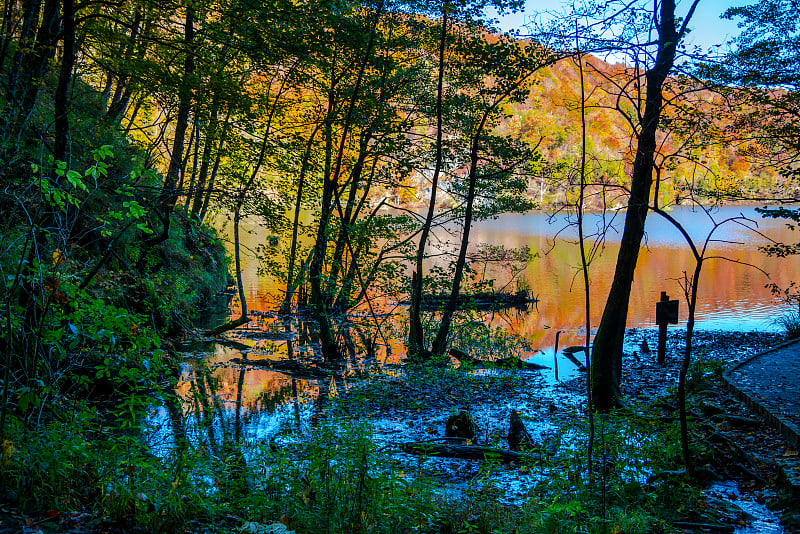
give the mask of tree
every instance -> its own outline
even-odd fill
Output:
[[[7,70],[5,88],[5,106],[0,131],[7,143],[15,144],[23,131],[37,102],[44,79],[54,55],[59,38],[59,0],[28,0],[22,3],[22,23],[18,40],[26,46],[18,46]]]
[[[432,344],[431,352],[433,356],[441,356],[445,352],[453,316],[456,310],[466,260],[472,221],[487,218],[506,211],[527,211],[534,205],[522,195],[528,183],[516,181],[519,171],[538,158],[535,150],[525,144],[489,133],[502,114],[500,106],[510,101],[526,99],[532,76],[541,68],[555,61],[557,56],[538,46],[526,44],[504,36],[491,41],[479,36],[470,36],[457,44],[466,62],[459,77],[467,78],[476,89],[461,92],[465,103],[459,108],[467,110],[462,120],[469,147],[461,240],[455,264],[449,299],[443,311],[438,330]]]
[[[702,75],[717,79],[729,85],[723,92],[732,101],[735,117],[734,123],[723,138],[724,142],[738,146],[742,154],[755,163],[776,169],[784,178],[792,180],[796,183],[782,190],[777,199],[785,202],[797,202],[796,180],[800,175],[800,4],[795,0],[764,0],[753,4],[729,9],[722,16],[729,19],[740,19],[741,34],[733,41],[735,48],[717,62],[706,64],[700,70]],[[800,218],[800,210],[787,207],[781,207],[774,209],[760,209],[764,217],[787,219],[792,227]],[[800,243],[773,243],[762,248],[768,254],[781,257],[800,253]],[[788,288],[781,288],[771,283],[772,292],[790,302],[800,301],[795,284]]]
[[[720,62],[705,69],[704,74],[719,77],[722,82],[738,86],[732,92],[744,113],[740,113],[734,129],[743,131],[745,139],[757,142],[771,156],[770,164],[777,167],[787,176],[798,176],[800,172],[800,92],[800,4],[795,0],[764,0],[751,5],[733,8],[726,11],[723,16],[729,19],[742,19],[738,25],[744,29],[734,41],[736,48]]]
[[[446,0],[441,3],[441,27],[438,45],[436,102],[435,114],[436,122],[436,132],[434,166],[431,182],[431,191],[426,216],[423,224],[416,255],[416,265],[412,273],[410,306],[409,311],[410,318],[408,352],[413,357],[425,355],[424,333],[421,320],[421,307],[423,288],[423,263],[425,255],[425,249],[433,221],[443,156],[443,114],[445,59],[445,53],[447,49],[449,6]]]
[[[195,71],[195,48],[197,44],[195,40],[195,27],[196,5],[190,0],[184,4],[184,30],[182,46],[183,56],[183,72],[178,93],[178,102],[176,122],[168,168],[165,177],[159,209],[162,213],[158,216],[162,221],[162,232],[148,241],[150,245],[161,243],[169,237],[170,222],[172,212],[179,196],[178,185],[180,172],[184,165],[184,159],[185,139],[196,86]]]
[[[509,211],[525,211],[533,205],[523,194],[528,183],[521,177],[538,158],[535,149],[520,141],[494,134],[493,129],[503,115],[502,105],[526,99],[533,74],[541,68],[555,61],[555,55],[535,44],[518,41],[508,36],[487,37],[475,29],[475,23],[463,22],[455,26],[451,35],[443,29],[439,39],[438,62],[438,84],[436,98],[436,136],[430,199],[420,238],[411,288],[409,355],[414,358],[443,355],[446,349],[451,326],[456,310],[467,258],[472,221]],[[439,188],[458,204],[453,213],[459,220],[461,235],[449,287],[449,295],[430,349],[426,349],[420,308],[423,289],[425,249],[433,219]],[[446,43],[452,41],[452,51],[445,62]],[[451,13],[445,8],[441,23],[445,26]]]
[[[625,332],[630,292],[650,202],[656,146],[656,139],[663,106],[662,88],[674,65],[677,49],[686,32],[698,0],[692,3],[680,26],[676,19],[675,0],[661,0],[658,11],[651,12],[652,26],[658,34],[655,56],[647,66],[643,81],[646,92],[643,111],[639,117],[636,133],[636,152],[631,177],[631,186],[622,237],[613,279],[600,324],[593,344],[591,374],[594,408],[600,411],[607,411],[620,404],[620,385],[623,338]]]

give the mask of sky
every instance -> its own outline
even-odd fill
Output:
[[[693,30],[687,38],[687,43],[697,45],[703,48],[726,42],[730,37],[736,36],[739,32],[736,22],[718,18],[727,8],[755,3],[758,0],[700,0],[689,28]],[[525,10],[521,13],[517,13],[499,18],[499,28],[504,31],[519,30],[523,34],[527,33],[524,26],[526,22],[530,21],[532,13],[547,11],[560,11],[565,9],[563,4],[571,5],[571,1],[553,0],[526,0]],[[678,0],[677,11],[679,15],[685,15],[690,5],[690,0]]]

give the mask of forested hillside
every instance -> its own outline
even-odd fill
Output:
[[[737,139],[739,127],[734,125],[739,111],[732,103],[739,100],[729,94],[733,89],[719,86],[717,82],[695,80],[677,76],[669,80],[666,90],[669,100],[658,146],[659,192],[658,203],[666,206],[696,201],[711,203],[783,196],[790,184],[758,154],[756,141]],[[509,116],[501,128],[510,135],[525,138],[530,144],[541,141],[540,150],[552,169],[531,179],[529,191],[542,207],[567,202],[575,188],[574,171],[578,166],[581,151],[580,86],[578,67],[572,60],[565,60],[543,70],[536,78],[528,100],[508,107]],[[634,69],[621,64],[611,65],[595,57],[588,57],[585,65],[587,148],[593,182],[628,185],[635,148],[631,146],[632,128],[617,108],[620,102],[632,110],[635,99],[643,95],[628,84],[637,77]],[[624,198],[616,198],[610,205],[619,207],[625,204]],[[590,205],[597,209],[603,207],[601,200],[594,198]]]

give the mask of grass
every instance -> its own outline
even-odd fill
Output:
[[[787,340],[791,340],[800,338],[800,312],[790,312],[776,319],[776,323],[780,326]]]

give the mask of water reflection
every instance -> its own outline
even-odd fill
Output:
[[[256,320],[232,334],[230,344],[191,349],[195,358],[188,363],[177,393],[181,400],[165,407],[176,445],[189,438],[201,443],[261,443],[278,439],[283,430],[307,429],[324,413],[333,398],[347,390],[349,383],[377,367],[399,362],[404,354],[404,322],[407,309],[398,303],[403,297],[375,299],[372,304],[384,314],[378,327],[370,317],[356,315],[337,325],[338,340],[345,358],[339,362],[326,362],[320,354],[314,323],[300,318],[283,319],[275,313],[280,298],[271,279],[258,276],[258,259],[245,253],[243,274],[250,309],[255,310]],[[477,312],[461,317],[461,328],[455,330],[454,345],[465,348],[482,343],[500,348],[497,358],[515,354],[553,368],[555,335],[561,330],[560,347],[584,344],[583,290],[579,280],[579,250],[574,238],[577,234],[567,214],[505,215],[497,220],[480,222],[473,231],[473,242],[514,247],[527,246],[540,254],[527,265],[524,274],[540,302],[526,310],[512,309]],[[768,281],[786,287],[797,272],[799,258],[769,258],[757,249],[766,242],[760,233],[778,241],[793,242],[797,237],[779,221],[760,219],[752,207],[725,207],[711,213],[716,221],[742,215],[753,222],[727,224],[720,228],[708,254],[722,258],[705,263],[697,313],[697,329],[777,330],[774,320],[785,309],[764,286]],[[646,246],[641,252],[631,296],[628,326],[653,327],[655,303],[663,291],[682,301],[679,329],[687,315],[680,284],[684,273],[692,270],[695,262],[679,233],[664,218],[648,217]],[[588,214],[586,225],[590,229],[607,228],[604,243],[597,251],[590,266],[592,325],[598,325],[613,273],[624,214]],[[683,224],[695,240],[702,241],[714,224],[703,211],[679,207],[670,214]],[[244,232],[243,251],[255,250],[264,237],[258,231]],[[558,359],[561,381],[580,372],[568,360]],[[503,269],[489,270],[489,276],[507,276]],[[185,421],[179,416],[181,411],[189,415]]]
[[[567,214],[528,213],[503,215],[499,219],[477,223],[472,234],[472,244],[486,243],[511,247],[527,246],[541,255],[529,263],[524,273],[540,302],[526,317],[513,319],[514,332],[528,338],[540,347],[553,345],[555,330],[564,330],[568,337],[583,324],[582,286],[578,282],[579,254],[575,239],[577,232]],[[785,309],[764,287],[769,281],[786,287],[800,266],[798,258],[767,258],[757,248],[767,242],[755,232],[736,222],[723,225],[714,236],[716,240],[709,248],[710,255],[728,258],[705,263],[699,298],[697,328],[704,329],[777,330],[773,319]],[[663,218],[653,215],[647,218],[646,247],[641,251],[631,298],[628,322],[629,327],[650,327],[654,325],[654,306],[662,290],[683,301],[680,285],[684,273],[693,271],[694,260],[680,234]],[[587,214],[586,225],[590,230],[608,226],[603,246],[594,257],[591,264],[592,324],[598,323],[613,275],[624,213]],[[259,258],[244,254],[244,279],[250,308],[257,310],[272,310],[275,306],[275,295],[281,288],[270,278],[257,276]],[[716,222],[741,215],[753,222],[745,222],[757,231],[781,242],[796,242],[798,237],[780,221],[760,218],[753,207],[720,207],[711,212]],[[703,240],[711,227],[711,221],[702,210],[680,207],[669,213],[683,224],[695,240]],[[243,245],[246,249],[254,250],[264,237],[254,224]],[[382,311],[390,311],[402,297],[384,303]],[[503,285],[503,268],[488,273],[501,278],[496,285]],[[682,305],[681,319],[686,320],[686,307]],[[750,265],[756,266],[768,273],[768,277]],[[440,235],[443,241],[450,236]]]
[[[339,325],[340,344],[345,348],[343,361],[330,362],[322,358],[314,323],[301,317],[282,317],[272,313],[259,313],[257,318],[245,327],[232,333],[227,341],[200,343],[181,347],[188,357],[182,369],[182,376],[172,396],[167,394],[164,409],[155,415],[156,425],[161,427],[161,433],[156,439],[161,445],[184,450],[189,442],[208,448],[214,454],[229,454],[249,447],[268,446],[294,432],[306,433],[324,416],[333,399],[348,389],[350,381],[366,374],[374,367],[384,364],[391,351],[381,344],[374,328],[369,325],[351,321]]]
[[[779,329],[773,320],[786,309],[764,286],[771,281],[784,288],[795,277],[800,259],[766,257],[757,248],[767,242],[759,233],[784,242],[794,242],[798,237],[778,220],[762,220],[752,207],[722,207],[711,212],[717,222],[741,215],[751,220],[745,223],[756,231],[736,222],[723,225],[715,235],[715,241],[709,245],[709,255],[724,258],[705,262],[698,299],[697,329],[748,330],[774,331]],[[515,332],[530,339],[538,346],[552,346],[556,330],[564,330],[567,344],[580,344],[583,316],[583,288],[578,282],[579,253],[575,238],[577,232],[565,213],[550,217],[544,214],[507,215],[497,220],[482,222],[474,232],[475,240],[512,247],[528,245],[534,250],[549,251],[529,264],[526,274],[540,301],[535,312],[516,326]],[[680,283],[684,273],[693,271],[694,260],[681,235],[663,218],[651,215],[647,223],[646,246],[641,252],[632,291],[628,321],[628,327],[654,327],[655,304],[662,290],[681,301],[680,326],[685,324],[687,313]],[[590,269],[593,326],[598,324],[613,275],[623,220],[622,213],[613,219],[596,214],[588,214],[587,228],[596,228],[605,223],[614,222],[605,236],[605,245],[593,259]],[[693,239],[701,242],[713,226],[704,211],[684,207],[676,209],[670,214],[686,227]]]

